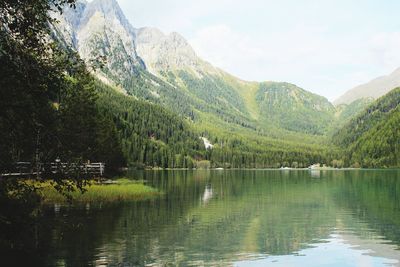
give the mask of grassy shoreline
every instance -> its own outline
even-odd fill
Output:
[[[99,203],[107,203],[127,201],[135,201],[151,199],[159,196],[163,194],[156,189],[146,185],[139,181],[135,181],[127,179],[117,179],[113,184],[99,184],[92,181],[89,186],[83,187],[86,191],[83,193],[78,190],[74,191],[69,194],[72,198],[72,204]],[[42,195],[42,204],[68,204],[68,199],[57,191],[49,181],[38,185],[38,192]]]

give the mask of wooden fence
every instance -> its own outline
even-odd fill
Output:
[[[74,173],[78,172],[87,175],[95,177],[103,177],[105,170],[105,163],[87,163],[78,165],[74,163],[67,163],[55,162],[47,164],[47,168],[44,167],[45,165],[41,163],[36,165],[29,162],[17,162],[12,170],[5,173],[1,173],[0,177],[28,177],[39,176],[46,169],[55,174],[60,173],[68,174],[69,173]]]

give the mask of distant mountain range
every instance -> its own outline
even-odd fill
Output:
[[[60,23],[55,26],[56,36],[66,44],[73,47],[89,65],[100,58],[105,58],[105,65],[103,69],[96,72],[96,76],[104,82],[132,96],[162,105],[196,122],[201,122],[206,117],[216,125],[220,123],[234,124],[242,128],[253,129],[261,129],[264,133],[272,132],[276,129],[320,135],[326,133],[326,127],[334,118],[334,107],[327,99],[290,84],[270,82],[260,83],[243,81],[215,67],[198,57],[187,41],[180,35],[174,32],[167,35],[154,28],[135,28],[128,22],[118,4],[115,0],[96,0],[89,2],[79,1],[75,10],[67,9],[62,16],[58,16]]]
[[[390,74],[386,76],[379,77],[368,82],[364,84],[358,86],[348,91],[343,95],[333,102],[337,106],[341,104],[350,104],[354,101],[361,99],[376,99],[384,95],[393,89],[400,86],[400,67]]]
[[[93,73],[97,77],[102,106],[106,113],[112,111],[119,115],[113,115],[129,162],[152,164],[153,155],[158,155],[160,147],[169,147],[168,166],[183,166],[187,163],[175,165],[174,152],[184,156],[183,148],[199,147],[195,138],[196,134],[203,136],[213,145],[213,153],[208,155],[215,166],[292,166],[304,166],[321,160],[328,162],[334,158],[343,160],[347,164],[353,163],[376,167],[384,161],[362,161],[348,154],[346,158],[331,147],[333,143],[350,153],[359,153],[358,145],[369,146],[367,154],[373,151],[374,142],[372,138],[379,129],[361,128],[361,125],[375,125],[375,121],[367,114],[392,98],[393,94],[377,103],[376,99],[400,85],[400,69],[387,76],[379,78],[350,90],[332,104],[324,97],[312,93],[289,83],[268,81],[262,82],[251,82],[241,80],[198,57],[188,42],[178,33],[165,34],[155,28],[134,28],[125,17],[116,0],[94,0],[90,2],[79,1],[75,10],[69,9],[57,17],[60,23],[54,25],[54,37],[63,44],[76,50],[89,66],[97,67]],[[174,135],[163,121],[172,120],[173,113],[177,116],[173,123],[176,130],[187,136],[180,141],[171,139]],[[194,148],[188,161],[205,157],[203,152]],[[146,116],[153,116],[152,122],[129,114],[141,113]],[[365,139],[345,141],[353,135],[365,135]],[[389,108],[397,107],[399,101],[396,96]],[[393,130],[385,126],[385,133],[395,133],[398,127]],[[390,117],[392,122],[397,120],[397,113]],[[387,165],[393,165],[395,159],[391,158]],[[164,130],[157,134],[157,125]],[[155,109],[144,102],[160,107]],[[159,140],[156,135],[165,136]],[[141,106],[137,111],[135,106]]]

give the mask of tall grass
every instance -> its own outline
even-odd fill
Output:
[[[155,189],[140,182],[126,179],[118,179],[115,184],[99,184],[92,182],[89,186],[83,187],[86,191],[82,193],[80,190],[76,190],[70,193],[72,203],[106,203],[122,201],[133,201],[150,199],[159,196],[161,193]],[[68,199],[58,192],[54,188],[50,182],[42,183],[41,182],[39,191],[42,195],[44,204],[64,204],[68,203]]]

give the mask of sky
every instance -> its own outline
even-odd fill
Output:
[[[387,75],[400,66],[400,1],[395,0],[216,0],[117,0],[133,27],[157,27],[165,33],[178,32],[186,38],[200,57],[230,73],[244,80],[255,81],[284,81],[293,83],[307,90],[325,96],[330,100],[334,100],[349,89],[379,76]]]

